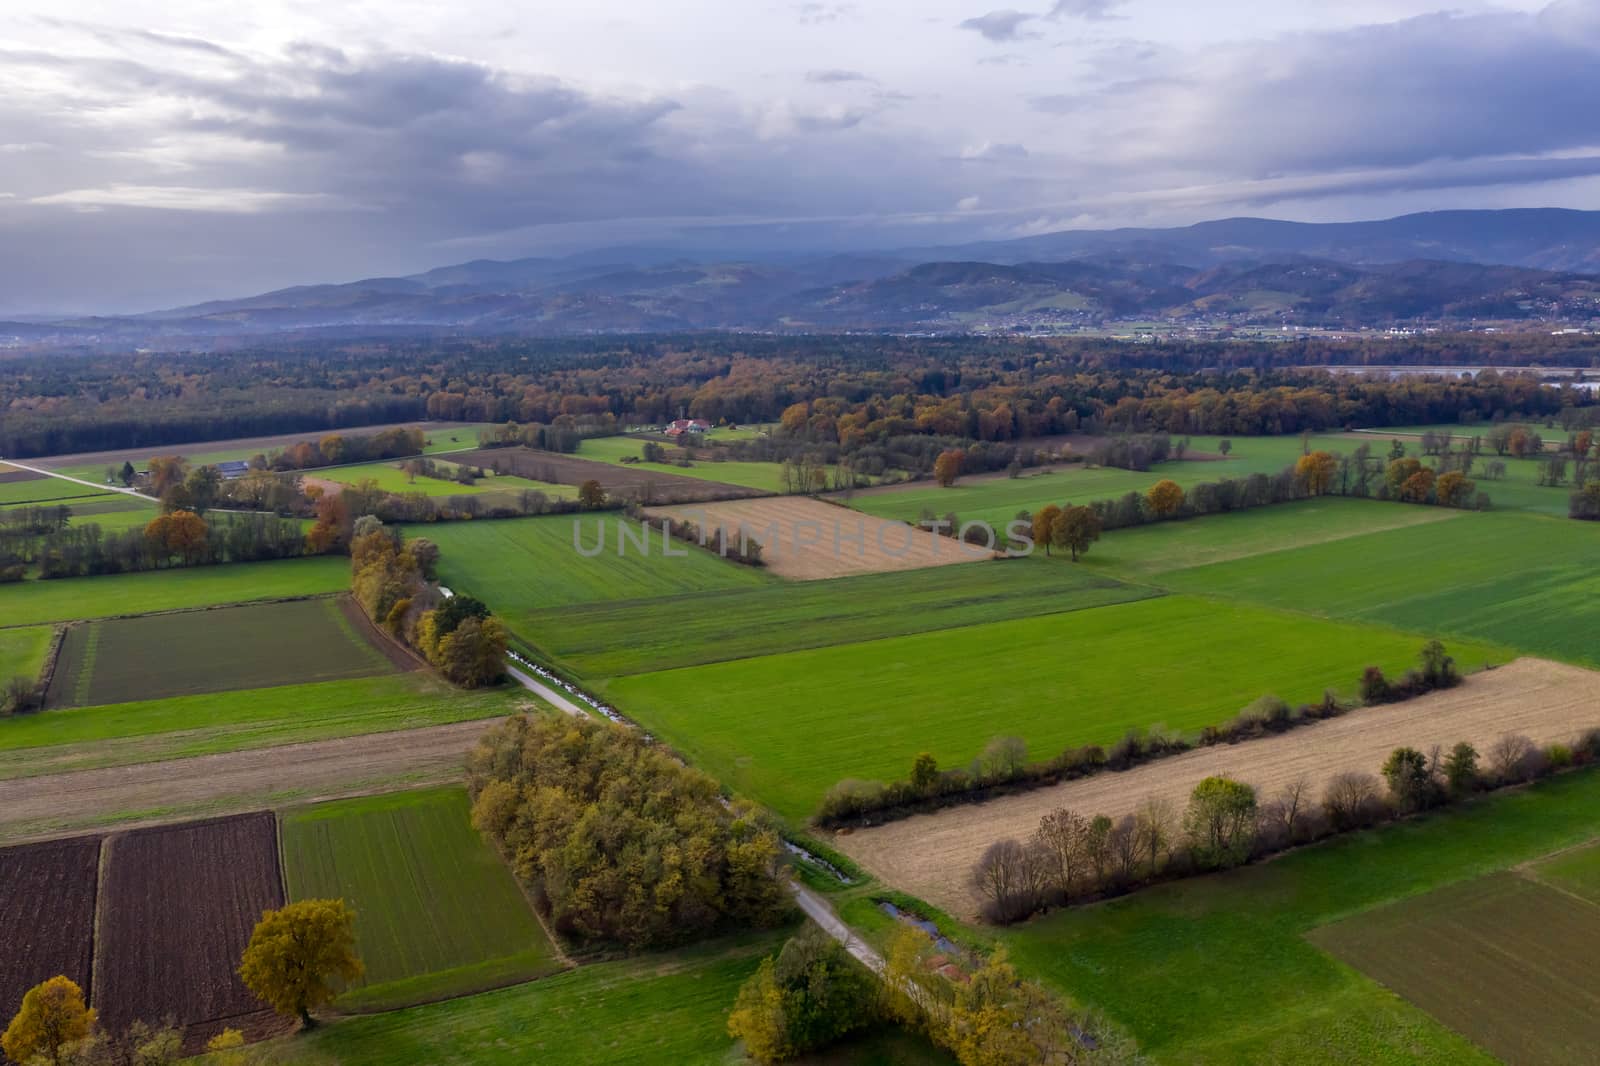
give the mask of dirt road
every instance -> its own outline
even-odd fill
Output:
[[[476,720],[454,724],[151,763],[0,781],[0,839],[8,843],[108,825],[142,824],[364,792],[389,786],[459,780],[465,755],[495,721]]]
[[[1263,739],[1200,749],[1117,773],[1107,773],[985,803],[959,807],[836,836],[835,846],[880,879],[962,916],[973,917],[978,905],[967,878],[987,845],[1008,837],[1027,839],[1045,814],[1064,806],[1090,817],[1102,813],[1114,819],[1133,812],[1146,797],[1167,797],[1181,812],[1193,787],[1206,776],[1225,775],[1255,786],[1260,796],[1268,799],[1302,775],[1311,781],[1311,795],[1319,800],[1326,782],[1343,771],[1376,773],[1393,748],[1408,745],[1426,752],[1435,744],[1449,746],[1466,739],[1483,755],[1505,733],[1522,734],[1539,744],[1571,740],[1584,729],[1600,727],[1600,673],[1526,657],[1498,669],[1471,676],[1460,687],[1396,705],[1374,707]]]

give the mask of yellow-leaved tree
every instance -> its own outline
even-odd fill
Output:
[[[11,1061],[21,1063],[40,1055],[55,1065],[62,1062],[64,1051],[89,1036],[95,1021],[95,1012],[86,1007],[82,990],[75,982],[64,976],[56,976],[38,985],[26,992],[19,1010],[0,1039],[0,1046]]]
[[[253,932],[238,971],[246,987],[279,1014],[299,1018],[306,1029],[315,1024],[309,1011],[329,1004],[348,982],[356,980],[365,972],[357,953],[354,930],[355,914],[343,900],[309,899],[293,902],[280,909],[265,912]]]

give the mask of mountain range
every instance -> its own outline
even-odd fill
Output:
[[[1600,309],[1600,212],[1533,210],[1431,212],[1380,221],[1315,224],[1238,217],[1171,229],[1074,230],[1003,241],[820,257],[760,255],[729,263],[675,248],[612,249],[563,258],[471,261],[405,276],[306,286],[138,315],[0,324],[0,339],[132,341],[151,338],[246,336],[308,330],[510,333],[536,335],[730,328],[792,330],[947,330],[1069,328],[1151,319],[1190,323],[1351,327],[1427,322],[1447,325],[1525,319],[1587,323]]]

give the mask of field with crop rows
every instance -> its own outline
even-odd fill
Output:
[[[305,558],[124,574],[21,582],[0,589],[5,609],[4,624],[15,625],[97,618],[329,593],[346,590],[350,580],[348,559],[331,555]]]
[[[1594,981],[1594,958],[1600,950],[1600,907],[1508,871],[1435,890],[1313,931],[1310,940],[1509,1063],[1530,1066],[1561,1066],[1585,1059],[1600,1042],[1600,989]]]
[[[965,765],[996,735],[1020,735],[1039,758],[1071,745],[1112,743],[1130,729],[1160,724],[1187,732],[1222,721],[1264,693],[1274,693],[1292,702],[1316,700],[1328,686],[1350,694],[1369,663],[1396,673],[1413,664],[1421,641],[1414,635],[1189,597],[1163,597],[1038,618],[1021,619],[620,678],[604,686],[608,695],[632,716],[732,787],[764,801],[788,817],[808,817],[829,787],[843,778],[893,779],[905,776],[919,751],[933,752],[943,766]],[[1452,650],[1465,667],[1510,658],[1505,650],[1459,643]]]
[[[97,930],[100,966],[94,976],[94,998],[104,1023],[116,1033],[138,1018],[155,1023],[168,1016],[184,1026],[235,1018],[263,1009],[235,974],[239,960],[262,911],[283,905],[275,815],[263,813],[126,832],[110,837]]]
[[[286,879],[290,898],[344,898],[358,913],[357,940],[367,975],[339,1001],[344,1009],[383,1009],[471,993],[544,976],[561,968],[554,951],[507,867],[470,825],[467,795],[460,787],[325,803],[284,813],[282,829]]]
[[[16,1011],[27,989],[56,975],[66,975],[86,990],[91,986],[92,949],[101,840],[97,837],[82,837],[0,849],[0,941],[6,948],[0,955],[0,1013],[8,1017]]]
[[[343,598],[334,597],[100,620],[70,628],[47,700],[52,707],[88,707],[136,700],[356,678],[391,672],[396,667],[361,622],[347,615]]]
[[[1536,864],[1532,869],[1539,880],[1600,906],[1600,844],[1593,844],[1551,856]]]
[[[695,595],[695,610],[682,612],[677,598],[601,603],[556,609],[531,615],[525,635],[563,667],[590,678],[620,676],[996,621],[1066,612],[1160,595],[1157,589],[1128,584],[1077,568],[1021,559],[976,566],[956,566],[708,592]],[[671,625],[637,625],[639,618],[672,615]],[[616,633],[629,631],[628,641],[614,640]]]

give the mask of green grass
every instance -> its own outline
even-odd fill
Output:
[[[305,471],[310,476],[350,485],[369,480],[376,482],[380,489],[393,493],[419,493],[438,498],[496,493],[512,493],[529,489],[543,492],[548,496],[565,498],[576,496],[574,488],[506,475],[489,475],[469,485],[446,479],[418,475],[413,477],[400,469],[398,460]]]
[[[1128,579],[1150,579],[1169,571],[1280,551],[1391,529],[1470,519],[1466,513],[1439,508],[1333,497],[1315,499],[1111,531],[1104,534],[1083,559],[1083,565]]]
[[[15,778],[65,771],[170,759],[457,722],[511,714],[526,702],[527,693],[512,689],[465,692],[418,673],[190,696],[39,713],[0,721],[0,777]]]
[[[414,532],[436,542],[441,550],[440,579],[454,591],[469,593],[482,599],[519,631],[527,629],[531,611],[590,602],[646,598],[761,585],[777,581],[763,571],[725,561],[704,550],[673,540],[672,547],[688,554],[664,558],[659,529],[654,534],[645,558],[629,542],[622,557],[618,555],[617,524],[627,521],[619,514],[609,513],[433,524]],[[605,550],[594,558],[583,557],[575,546],[575,533],[586,549],[593,549],[603,525]]]
[[[349,587],[349,559],[330,556],[42,581],[0,585],[0,626],[21,625],[131,614],[335,592]]]
[[[39,676],[52,643],[55,631],[54,626],[39,626],[0,629],[0,685],[13,678],[22,677],[32,680]]]
[[[841,778],[894,779],[905,775],[918,752],[931,751],[944,766],[966,764],[993,736],[1011,734],[1025,738],[1034,757],[1047,757],[1070,745],[1113,743],[1129,729],[1160,724],[1187,731],[1224,720],[1264,693],[1275,693],[1292,702],[1314,700],[1329,686],[1351,693],[1369,663],[1394,672],[1414,664],[1422,638],[1388,629],[1353,625],[1190,597],[1163,598],[621,678],[600,686],[619,707],[727,784],[794,819],[811,815],[825,791]],[[1465,668],[1510,657],[1503,649],[1456,643],[1451,649]]]
[[[1600,905],[1600,842],[1551,856],[1535,864],[1531,870],[1541,881]]]
[[[468,795],[457,787],[325,803],[284,813],[280,822],[288,898],[343,898],[357,911],[357,947],[367,972],[338,1002],[342,1009],[387,1009],[462,995],[546,976],[562,966],[508,868],[470,825]]]
[[[668,953],[590,965],[520,986],[428,1006],[333,1021],[310,1034],[291,1036],[259,1046],[265,1066],[390,1066],[401,1063],[426,1063],[432,1066],[587,1066],[604,1063],[734,1066],[748,1062],[725,1032],[726,1015],[740,985],[754,972],[762,957],[780,948],[784,933],[754,935]],[[793,1060],[801,1066],[933,1066],[953,1061],[919,1041],[897,1033],[873,1033],[821,1054]]]
[[[1526,790],[1483,799],[1463,808],[1305,848],[1268,863],[1149,889],[1110,903],[1064,910],[1002,934],[1016,963],[1076,1000],[1100,1008],[1130,1031],[1153,1060],[1163,1063],[1440,1064],[1490,1063],[1493,1059],[1419,1010],[1313,946],[1304,935],[1318,926],[1445,885],[1505,868],[1593,838],[1600,829],[1600,774],[1580,771]]]
[[[589,438],[581,443],[578,457],[639,470],[657,471],[662,473],[747,487],[773,493],[784,492],[781,474],[781,464],[772,462],[695,460],[689,467],[680,466],[674,461],[659,463],[622,463],[625,457],[640,458],[645,441],[624,437]],[[675,459],[682,451],[674,445],[663,445],[670,459]]]
[[[395,671],[392,663],[344,613],[337,598],[323,598],[103,620],[71,628],[51,687],[50,707],[76,707],[372,676]]]
[[[1015,560],[975,566],[951,566],[701,593],[687,611],[681,598],[596,604],[535,613],[523,634],[561,666],[583,676],[595,678],[633,674],[1015,618],[1070,611],[1158,595],[1158,590],[1118,582],[1083,569],[1031,560]]]
[[[54,477],[45,477],[31,480],[0,482],[0,505],[16,505],[68,503],[74,499],[100,499],[114,495],[76,482]]]
[[[1224,596],[1340,618],[1367,620],[1421,632],[1490,641],[1527,652],[1589,665],[1600,665],[1600,651],[1591,636],[1600,619],[1600,530],[1588,523],[1517,513],[1464,514],[1448,521],[1413,526],[1166,573],[1160,583],[1178,591]]]
[[[1600,907],[1512,872],[1501,872],[1444,887],[1311,931],[1311,941],[1508,1062],[1538,1066],[1563,1066],[1586,1057],[1600,1039],[1600,991],[1593,982],[1593,957],[1600,948]]]

